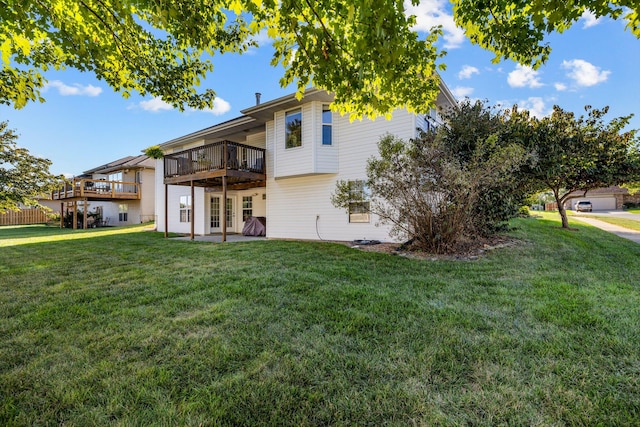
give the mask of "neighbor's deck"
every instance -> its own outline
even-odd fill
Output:
[[[140,184],[132,182],[109,181],[84,178],[75,178],[69,183],[64,183],[61,188],[52,192],[51,197],[52,200],[59,200],[63,201],[76,199],[99,200],[136,200],[140,199]]]

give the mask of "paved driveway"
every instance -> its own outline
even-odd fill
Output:
[[[589,217],[590,216],[610,216],[621,217],[629,219],[634,219],[640,221],[640,215],[636,214],[631,214],[626,212],[618,211],[605,212],[601,211],[597,211],[592,213],[584,213],[584,216],[572,216],[571,219],[575,219],[601,229],[612,233],[640,244],[640,231],[638,231],[615,225]]]

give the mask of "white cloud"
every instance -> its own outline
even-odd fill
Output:
[[[67,85],[59,80],[55,80],[48,82],[45,89],[47,89],[50,87],[57,89],[60,95],[65,96],[88,96],[93,97],[97,96],[102,92],[102,88],[95,86],[89,84],[85,86],[76,83],[71,86]]]
[[[596,25],[600,23],[602,18],[597,18],[594,13],[588,10],[587,10],[581,15],[581,19],[583,20],[583,29],[589,28]]]
[[[423,0],[416,6],[412,5],[410,0],[404,0],[405,14],[416,16],[416,23],[412,30],[417,31],[430,32],[433,27],[441,25],[443,32],[443,37],[445,41],[444,48],[457,48],[464,42],[465,38],[464,31],[456,26],[452,15],[448,12],[446,8],[449,3],[444,0]]]
[[[531,67],[518,64],[515,70],[509,73],[507,78],[508,84],[512,87],[524,87],[535,88],[543,86],[539,79],[538,72],[532,69]]]
[[[461,86],[456,86],[458,87],[454,87],[451,91],[454,96],[459,99],[463,98],[468,97],[474,92],[474,88]]]
[[[273,39],[269,38],[268,34],[266,29],[263,29],[257,34],[251,37],[258,45],[257,47],[252,47],[248,48],[245,54],[250,55],[255,55],[261,47],[268,46],[273,43]]]
[[[458,78],[461,79],[467,79],[471,78],[474,74],[479,74],[479,69],[475,67],[467,65],[464,65],[461,70],[458,74]]]
[[[522,100],[518,105],[520,109],[524,109],[529,111],[532,116],[539,118],[545,117],[551,113],[552,109],[546,107],[544,100],[540,97],[530,97],[526,100]]]
[[[269,45],[273,43],[273,40],[268,36],[267,29],[262,29],[260,32],[252,37],[254,41],[258,43],[259,47],[261,47]]]
[[[221,98],[216,97],[214,101],[214,107],[210,109],[205,109],[201,111],[212,113],[210,114],[217,115],[221,115],[231,110],[231,106],[230,103],[225,100]]]
[[[146,111],[156,112],[164,110],[172,110],[173,108],[172,106],[161,99],[161,97],[155,97],[150,100],[144,101],[139,102],[139,107]]]
[[[558,91],[563,91],[567,90],[567,86],[563,83],[557,82],[554,85],[555,89]]]
[[[605,70],[604,71],[590,63],[581,59],[575,59],[568,61],[563,61],[561,67],[570,71],[566,75],[575,81],[578,86],[583,86],[588,87],[606,81],[611,71]]]
[[[149,100],[139,102],[138,107],[146,111],[156,112],[174,110],[173,106],[166,102],[160,97],[155,97]],[[187,111],[192,112],[200,111],[210,113],[214,115],[221,115],[231,110],[231,104],[224,99],[217,97],[214,100],[214,104],[213,108],[198,110],[192,108],[188,108]]]

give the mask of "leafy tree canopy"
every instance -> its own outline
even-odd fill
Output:
[[[574,191],[583,191],[640,180],[640,147],[635,130],[623,131],[628,124],[631,116],[615,118],[607,122],[604,117],[608,111],[608,107],[599,110],[586,106],[587,116],[576,117],[574,113],[565,111],[556,105],[551,115],[539,120],[534,118],[530,119],[528,131],[529,135],[522,140],[525,146],[534,153],[537,161],[534,166],[523,172],[541,188],[552,189],[564,227],[568,229],[568,222],[563,205]],[[525,135],[528,130],[522,130]]]
[[[59,184],[63,177],[52,175],[49,171],[50,161],[31,155],[26,149],[17,147],[16,142],[18,138],[14,131],[8,128],[8,122],[0,122],[0,214],[10,210],[19,209],[20,205],[33,206],[38,204],[37,198],[47,194]]]
[[[627,21],[627,27],[636,37],[640,37],[640,3],[636,0],[593,1],[589,0],[562,1],[528,0],[454,0],[454,18],[457,25],[465,29],[466,34],[472,42],[496,54],[495,62],[505,59],[511,59],[522,64],[539,66],[547,60],[551,48],[544,38],[549,34],[555,32],[561,33],[570,27],[587,11],[598,17],[622,18]]]
[[[153,0],[0,0],[0,102],[20,108],[30,101],[41,100],[40,90],[45,83],[42,73],[50,69],[60,70],[69,67],[93,73],[126,97],[135,92],[157,96],[179,109],[213,107],[215,93],[211,88],[198,93],[197,86],[214,68],[210,58],[216,54],[245,52],[259,33],[264,32],[275,42],[271,65],[284,67],[281,85],[296,84],[300,92],[310,84],[336,93],[335,109],[355,116],[387,114],[399,106],[418,112],[426,112],[436,98],[438,89],[437,62],[443,53],[434,45],[441,33],[437,28],[423,39],[412,29],[416,18],[406,15],[404,0],[324,0],[320,2],[305,0],[177,0],[169,2]],[[630,0],[605,2],[560,2],[492,0],[488,1],[454,0],[455,21],[463,27],[472,41],[495,52],[498,58],[511,58],[523,63],[539,63],[548,57],[549,47],[542,43],[546,33],[565,30],[588,8],[598,16],[627,17],[631,31],[640,36],[637,3]]]

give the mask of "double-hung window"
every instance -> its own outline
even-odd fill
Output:
[[[190,222],[191,218],[191,196],[180,196],[179,211],[180,218],[180,222]]]
[[[127,222],[128,220],[128,204],[119,204],[119,222]]]
[[[322,145],[328,146],[332,145],[332,113],[328,105],[322,105]]]
[[[285,113],[285,147],[286,149],[298,147],[302,146],[302,113],[301,109],[295,109],[297,110],[292,110]]]
[[[368,191],[365,182],[361,180],[349,181],[349,189],[351,202],[349,204],[349,223],[370,223],[370,205]]]
[[[242,201],[242,210],[243,222],[247,221],[248,218],[252,216],[253,213],[252,208],[252,203],[253,197],[251,196],[243,196]]]

